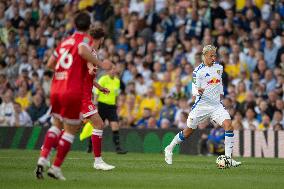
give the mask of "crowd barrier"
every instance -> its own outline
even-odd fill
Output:
[[[235,144],[233,152],[234,156],[255,157],[271,157],[284,158],[284,131],[249,131],[235,131]],[[162,153],[165,147],[179,131],[175,129],[155,130],[157,129],[120,129],[121,141],[122,146],[130,152],[153,153]],[[0,149],[40,149],[46,132],[48,128],[34,127],[21,128],[7,127],[0,127]],[[190,139],[187,140],[175,149],[174,153],[188,154],[195,155],[198,153],[197,147],[201,132],[197,129]],[[105,129],[103,141],[103,151],[114,151],[112,140],[112,134],[110,129]],[[79,150],[83,151],[87,149],[87,140],[80,141],[77,135],[73,145],[73,150]]]

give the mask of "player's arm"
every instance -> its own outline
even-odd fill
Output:
[[[52,54],[48,61],[46,67],[47,69],[54,70],[56,65],[56,57],[53,55]]]
[[[196,73],[195,71],[193,74],[192,84],[193,82],[192,89],[192,95],[195,96],[195,97],[203,94],[204,90],[205,89],[201,88],[201,84],[200,73],[198,72]]]
[[[197,76],[196,80],[197,90],[199,95],[202,95],[204,91],[204,88],[201,87],[202,79],[201,81],[200,73],[198,73]]]
[[[222,80],[223,68],[222,66],[221,73],[220,72],[221,75],[220,84],[219,87],[220,97],[221,103],[223,101],[224,97],[224,89]]]
[[[105,76],[104,78],[103,76],[99,78],[98,82],[95,82],[102,87],[105,87],[105,81],[104,83],[105,78],[104,80]],[[94,92],[95,95],[94,95],[97,99],[101,93],[101,91],[96,87],[95,91]]]
[[[110,70],[112,68],[113,64],[109,61],[103,61],[103,62],[97,59],[96,56],[92,55],[94,54],[92,53],[90,48],[87,47],[89,46],[84,45],[80,45],[78,48],[78,53],[82,58],[91,63],[98,66],[99,67],[105,70]]]
[[[94,80],[93,84],[95,87],[96,88],[100,91],[105,94],[109,94],[110,92],[108,88],[102,87],[99,83]]]

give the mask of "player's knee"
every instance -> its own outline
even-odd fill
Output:
[[[104,124],[102,120],[100,121],[99,121],[97,125],[97,129],[102,130],[103,130],[104,126]]]
[[[191,128],[187,128],[183,130],[183,134],[184,138],[188,138],[194,131],[195,130]]]

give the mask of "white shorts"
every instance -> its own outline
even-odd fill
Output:
[[[229,120],[231,119],[229,113],[225,109],[221,103],[220,105],[209,107],[210,106],[203,107],[205,106],[198,106],[192,110],[189,114],[187,121],[187,127],[194,129],[196,129],[199,124],[205,121],[211,121],[221,126],[224,120]]]

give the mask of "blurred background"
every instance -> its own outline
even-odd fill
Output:
[[[104,44],[98,53],[101,59],[109,59],[116,63],[117,74],[121,82],[121,91],[117,102],[120,128],[124,128],[143,132],[147,129],[154,130],[170,130],[175,132],[186,127],[187,117],[193,103],[191,99],[192,72],[201,62],[201,52],[204,45],[213,44],[218,47],[218,60],[224,67],[223,80],[225,96],[224,105],[229,112],[233,121],[234,129],[242,132],[253,131],[259,132],[266,131],[272,132],[284,129],[284,12],[284,0],[214,0],[208,1],[198,0],[0,0],[0,127],[47,127],[51,125],[49,96],[52,73],[44,68],[47,61],[57,44],[65,37],[74,32],[72,17],[78,10],[87,10],[91,16],[93,25],[103,27],[107,33]],[[224,129],[209,123],[199,125],[198,149],[195,153],[207,155],[222,153],[223,147]],[[272,140],[278,140],[281,135],[275,135]]]

